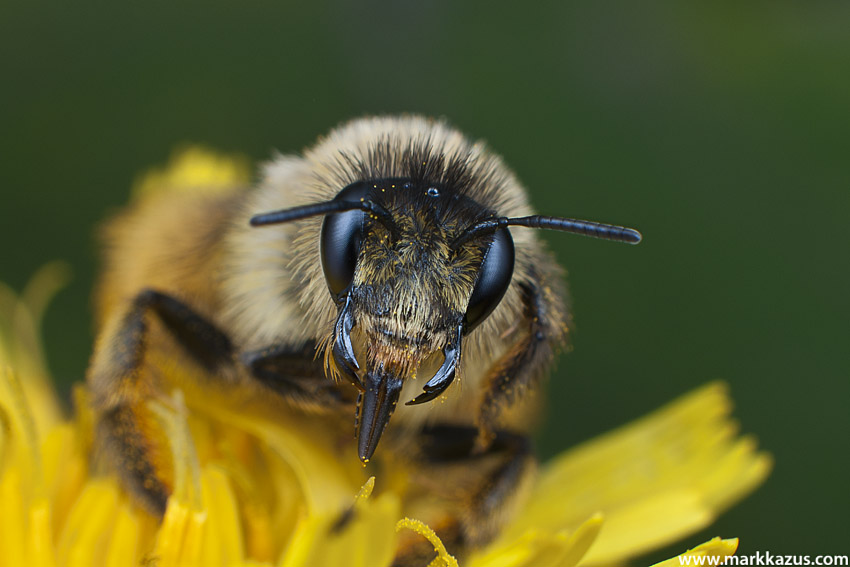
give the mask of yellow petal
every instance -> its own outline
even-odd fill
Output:
[[[584,559],[583,564],[608,564],[646,552],[670,541],[674,541],[698,530],[708,524],[711,519],[710,513],[700,500],[698,493],[685,491],[670,491],[617,508],[604,527],[596,543]]]
[[[603,518],[599,514],[589,519],[571,534],[565,530],[555,533],[528,529],[520,538],[509,541],[500,537],[497,543],[471,555],[467,567],[573,567],[578,564],[596,539],[603,524]]]
[[[27,494],[32,494],[32,490],[43,491],[43,480],[40,453],[33,449],[40,446],[34,419],[21,382],[11,368],[0,366],[0,429],[3,433],[3,459],[13,464],[22,480],[26,482]]]
[[[53,526],[57,530],[65,521],[74,501],[78,496],[84,485],[88,473],[87,466],[88,458],[82,454],[76,430],[68,423],[55,426],[49,430],[42,444],[42,457],[44,481],[47,494],[52,504]]]
[[[668,543],[705,527],[723,510],[755,488],[766,477],[771,465],[770,457],[757,451],[752,440],[735,438],[735,426],[729,418],[731,404],[724,385],[714,382],[639,420],[567,452],[544,467],[528,504],[502,537],[517,537],[532,527],[553,533],[576,526],[597,512],[604,514],[607,522],[582,564],[595,564],[619,562]]]
[[[181,500],[173,498],[169,500],[164,519],[159,531],[154,555],[156,556],[161,567],[177,567],[185,565],[201,565],[204,529],[209,517],[205,511],[191,508]]]
[[[174,487],[170,501],[179,500],[190,510],[199,511],[201,507],[201,493],[200,466],[194,444],[187,421],[188,411],[184,403],[182,393],[176,389],[165,402],[153,400],[147,404],[158,418],[164,430],[168,440],[174,466]]]
[[[61,417],[60,406],[48,374],[40,339],[41,333],[40,323],[46,306],[57,292],[66,285],[71,276],[67,263],[55,261],[44,265],[31,279],[19,298],[10,288],[0,282],[0,364],[8,364],[14,367],[18,375],[27,377],[22,383],[24,396],[28,403],[37,431],[42,435],[51,426],[59,422]]]
[[[695,566],[700,565],[710,566],[723,564],[724,558],[733,555],[737,549],[738,543],[738,539],[725,539],[715,538],[675,557],[658,563],[652,567],[681,567],[689,565]]]
[[[124,504],[119,509],[111,539],[106,554],[105,567],[125,567],[138,557],[139,547],[140,523],[128,504]]]
[[[102,564],[105,552],[104,542],[109,541],[119,500],[118,489],[111,480],[93,479],[88,483],[71,511],[59,539],[57,556],[60,564],[70,567],[83,567]]]
[[[162,567],[202,564],[204,549],[204,537],[209,520],[208,511],[204,504],[201,480],[200,466],[187,421],[188,411],[184,405],[182,394],[176,390],[166,402],[150,401],[149,406],[159,419],[166,433],[172,454],[174,466],[174,486],[157,539],[156,554]]]
[[[30,507],[28,548],[27,565],[34,567],[53,567],[56,563],[53,546],[53,536],[50,505],[46,498],[39,498]]]
[[[26,524],[26,517],[21,490],[21,481],[20,472],[8,465],[0,481],[0,521],[0,548],[2,552],[0,556],[0,565],[12,567],[25,564],[26,551],[24,546],[25,538],[24,528]]]
[[[210,466],[205,468],[202,474],[202,484],[203,500],[209,512],[208,539],[204,549],[204,559],[202,564],[206,566],[220,565],[227,566],[238,563],[244,559],[244,551],[242,541],[242,529],[237,506],[228,478],[222,470],[214,466]]]

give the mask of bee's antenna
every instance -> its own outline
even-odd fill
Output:
[[[508,226],[523,226],[533,228],[550,229],[597,238],[635,244],[639,243],[642,238],[641,233],[634,229],[620,226],[577,219],[535,215],[531,216],[510,218],[504,217],[486,220],[473,225],[468,228],[451,243],[452,248],[456,248],[470,240]]]
[[[398,238],[400,234],[398,227],[389,211],[381,205],[369,199],[363,199],[359,201],[332,200],[320,203],[301,206],[258,214],[250,218],[250,224],[255,227],[290,222],[316,216],[324,215],[358,209],[369,213],[389,230],[394,239]]]

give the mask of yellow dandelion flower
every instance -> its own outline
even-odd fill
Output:
[[[0,566],[257,566],[390,566],[401,535],[417,534],[432,544],[436,553],[430,567],[563,567],[617,564],[705,528],[720,513],[760,485],[770,470],[770,458],[757,450],[753,439],[739,436],[729,416],[731,404],[724,385],[712,383],[642,419],[567,452],[541,467],[526,502],[496,540],[464,557],[454,558],[428,525],[406,516],[405,471],[386,466],[377,477],[368,477],[353,454],[340,456],[321,422],[242,414],[215,407],[203,413],[187,408],[180,391],[149,404],[168,436],[174,469],[174,490],[161,523],[148,515],[123,493],[117,479],[101,472],[90,459],[92,435],[84,387],[75,390],[76,415],[63,418],[42,361],[37,323],[50,295],[66,276],[64,267],[54,264],[41,271],[19,298],[0,285]],[[727,556],[735,552],[737,540],[714,539],[685,554]],[[676,557],[660,565],[671,567],[681,564]]]

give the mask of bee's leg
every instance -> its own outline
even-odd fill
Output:
[[[331,409],[336,406],[353,403],[355,397],[346,394],[354,388],[344,389],[334,381],[326,377],[323,362],[316,356],[317,346],[315,341],[311,340],[300,346],[276,345],[259,350],[247,352],[241,355],[241,360],[257,380],[280,395],[297,403],[314,406],[318,409]]]
[[[512,514],[536,467],[530,440],[525,434],[507,431],[496,431],[486,451],[476,451],[477,428],[451,425],[436,425],[424,428],[415,442],[416,448],[412,478],[415,486],[426,494],[426,499],[437,499],[442,502],[439,516],[427,518],[428,523],[438,534],[450,553],[456,553],[485,544],[495,536]],[[419,536],[404,539],[394,565],[427,565],[434,554],[432,546]]]
[[[128,310],[107,321],[96,346],[88,378],[92,395],[92,401],[97,417],[96,433],[107,457],[123,478],[126,486],[154,514],[163,515],[170,491],[170,455],[166,439],[147,402],[161,393],[154,371],[144,363],[149,332],[148,313],[154,313],[173,337],[197,363],[213,375],[233,365],[233,348],[229,338],[208,321],[179,300],[155,290],[145,290],[134,299]]]
[[[479,431],[477,450],[485,450],[493,440],[502,409],[511,404],[528,388],[536,383],[547,369],[553,358],[555,349],[562,343],[566,332],[565,313],[560,297],[547,287],[537,284],[532,280],[521,283],[525,314],[520,324],[525,326],[525,331],[520,338],[490,369],[483,381],[484,388],[476,419]]]

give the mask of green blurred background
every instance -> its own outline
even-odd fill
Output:
[[[445,117],[472,136],[486,139],[524,179],[539,212],[627,224],[643,231],[645,242],[633,247],[549,233],[544,235],[569,271],[577,325],[573,352],[562,357],[550,389],[551,407],[539,448],[545,456],[630,420],[707,381],[722,378],[731,384],[743,430],[755,433],[776,459],[775,471],[761,489],[706,530],[673,550],[717,535],[742,537],[741,553],[848,553],[850,436],[848,221],[850,214],[850,3],[557,2],[263,2],[3,4],[0,8],[0,278],[19,289],[42,263],[57,258],[71,262],[75,278],[47,313],[46,338],[52,371],[64,385],[82,379],[91,345],[90,295],[97,264],[93,227],[124,202],[137,173],[165,162],[175,146],[194,141],[263,161],[274,150],[297,152],[340,121],[364,114],[409,111]]]

